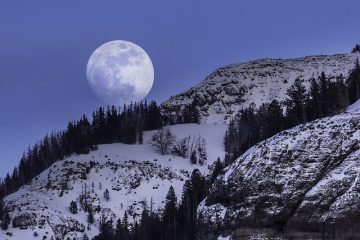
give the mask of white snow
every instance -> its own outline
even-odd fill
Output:
[[[217,239],[218,240],[231,240],[231,236],[225,236],[225,237],[220,235]]]
[[[263,103],[268,103],[275,99],[282,103],[286,98],[286,91],[294,82],[296,78],[302,78],[304,86],[309,87],[311,78],[317,78],[324,71],[326,76],[332,78],[342,75],[346,78],[350,70],[354,67],[356,59],[360,56],[359,52],[350,54],[321,55],[290,59],[261,59],[237,64],[233,64],[218,68],[201,82],[188,90],[173,96],[162,104],[163,108],[176,109],[175,107],[190,104],[196,95],[203,104],[200,110],[203,122],[211,123],[222,122],[235,114],[240,110],[247,107],[253,103],[258,107]],[[244,95],[239,102],[239,92],[243,91]]]
[[[349,106],[348,107],[346,111],[348,112],[352,112],[359,111],[360,109],[360,100],[357,101],[351,105]]]
[[[194,137],[201,136],[206,139],[206,147],[208,159],[207,163],[203,166],[191,164],[190,160],[171,155],[161,155],[154,151],[151,145],[151,138],[155,131],[144,132],[144,144],[140,145],[115,144],[99,145],[98,149],[85,155],[74,155],[63,160],[55,163],[32,181],[30,185],[23,186],[20,190],[6,197],[5,202],[12,210],[10,214],[12,218],[24,212],[37,213],[37,221],[41,215],[50,216],[44,229],[37,227],[26,230],[15,229],[11,227],[7,232],[11,232],[15,235],[10,239],[21,239],[25,236],[32,235],[35,230],[39,234],[39,238],[46,234],[41,230],[46,230],[48,239],[54,234],[51,227],[57,224],[64,224],[72,218],[87,226],[87,214],[81,210],[76,214],[71,214],[68,209],[70,202],[74,200],[79,204],[79,196],[84,186],[90,191],[90,196],[94,199],[92,206],[100,205],[102,209],[108,212],[107,216],[112,217],[114,221],[123,217],[125,210],[133,213],[128,220],[133,221],[142,211],[146,202],[148,209],[152,198],[154,210],[162,208],[169,186],[173,186],[180,201],[183,184],[196,167],[204,174],[209,171],[209,166],[219,157],[224,158],[223,139],[227,126],[220,124],[182,124],[167,127],[175,134],[177,140],[189,136]],[[70,174],[69,181],[70,189],[60,198],[59,193],[59,187],[67,174]],[[84,230],[91,239],[98,231],[99,219],[102,213],[95,213],[96,224],[89,230]],[[86,180],[79,178],[80,172],[90,166],[90,160],[96,165],[88,172]],[[103,197],[103,193],[106,188],[110,193],[110,200],[106,201]],[[49,176],[51,183],[56,189],[45,189]],[[0,239],[6,239],[6,231],[0,231]]]

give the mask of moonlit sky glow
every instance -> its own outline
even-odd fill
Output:
[[[0,178],[17,165],[23,151],[37,140],[54,130],[64,129],[69,120],[79,119],[83,113],[90,115],[98,106],[104,106],[103,102],[94,95],[86,79],[86,68],[88,59],[95,49],[104,43],[117,39],[121,39],[133,42],[144,48],[151,58],[155,69],[154,83],[147,99],[161,101],[198,83],[216,68],[231,63],[266,57],[280,58],[295,57],[313,54],[329,54],[343,52],[350,52],[352,47],[360,41],[359,21],[360,0],[354,0],[273,0],[237,0],[219,1],[197,0],[168,1],[164,0],[104,1],[79,0],[75,1],[60,1],[39,0],[35,1],[3,0],[0,4],[0,110]]]

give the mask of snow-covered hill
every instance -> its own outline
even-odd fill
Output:
[[[265,227],[277,229],[297,229],[309,231],[319,231],[326,239],[340,236],[344,239],[359,239],[360,217],[360,114],[359,103],[355,103],[343,114],[314,121],[282,132],[252,147],[226,169],[213,185],[207,197],[202,203],[199,211],[206,215],[205,219],[210,219],[211,228],[223,230],[250,227]]]
[[[294,59],[263,59],[219,68],[198,85],[185,92],[172,97],[161,105],[163,111],[169,114],[176,114],[185,105],[190,104],[196,97],[200,108],[203,124],[188,124],[169,126],[178,141],[190,135],[195,138],[200,135],[206,140],[207,161],[204,165],[191,165],[190,160],[172,155],[161,155],[155,152],[150,142],[155,131],[145,132],[143,145],[111,144],[99,145],[98,149],[85,155],[74,155],[54,164],[18,191],[4,198],[5,204],[16,227],[12,226],[6,231],[0,231],[0,239],[49,239],[79,238],[85,233],[91,238],[98,233],[99,222],[103,212],[107,218],[122,218],[126,210],[131,221],[137,218],[144,208],[152,206],[153,209],[161,208],[169,188],[172,184],[179,199],[184,182],[195,168],[206,174],[211,164],[219,157],[224,157],[223,141],[226,127],[223,122],[229,116],[252,103],[258,105],[276,99],[280,101],[284,100],[286,90],[297,77],[303,78],[306,86],[310,78],[317,77],[323,70],[327,76],[335,77],[341,74],[346,77],[360,53],[327,56],[312,56]],[[352,219],[360,216],[360,183],[359,179],[360,165],[359,157],[360,153],[360,103],[357,102],[340,115],[322,119],[284,131],[258,144],[250,149],[225,170],[212,187],[206,199],[200,206],[200,211],[209,221],[211,229],[223,231],[240,227],[283,227],[309,229],[332,224],[346,223]],[[95,224],[87,229],[87,213],[81,210],[76,215],[69,212],[70,201],[76,201],[80,209],[81,197],[85,195],[86,202],[92,209],[95,215]],[[107,201],[103,195],[107,188],[111,198]]]
[[[345,54],[309,56],[300,58],[290,59],[263,59],[237,64],[233,64],[223,67],[217,69],[199,84],[182,93],[173,96],[162,104],[163,111],[170,115],[176,115],[183,106],[192,103],[193,99],[197,98],[199,104],[203,122],[211,123],[214,122],[222,122],[228,117],[242,108],[249,107],[250,103],[255,103],[258,108],[263,103],[270,102],[275,99],[282,102],[285,98],[285,92],[294,81],[298,77],[304,80],[304,84],[308,87],[310,78],[319,76],[323,72],[330,77],[336,77],[340,75],[347,77],[350,70],[354,67],[356,59],[360,57],[360,53]]]
[[[98,233],[99,221],[103,211],[109,217],[116,219],[123,216],[126,210],[129,215],[130,222],[141,213],[144,207],[150,207],[150,201],[153,200],[153,210],[162,207],[169,187],[173,185],[179,199],[184,182],[196,167],[203,173],[209,172],[208,166],[219,157],[223,157],[224,153],[222,142],[226,125],[212,125],[184,124],[169,127],[178,140],[190,135],[196,137],[200,135],[206,139],[208,161],[204,166],[190,164],[190,160],[171,155],[160,155],[156,153],[150,143],[154,131],[145,132],[143,145],[110,144],[106,145],[100,145],[97,150],[85,155],[76,155],[57,162],[43,172],[28,185],[24,186],[18,191],[5,198],[5,204],[10,213],[11,218],[16,220],[17,228],[10,227],[8,231],[0,231],[0,239],[42,239],[45,235],[49,240],[52,236],[56,239],[66,239],[67,237],[82,236],[84,231],[90,238]],[[88,231],[87,226],[87,215],[84,211],[80,211],[76,214],[71,214],[69,210],[70,201],[76,201],[79,207],[79,197],[82,192],[87,192],[88,200],[95,214],[95,225]],[[106,188],[110,193],[110,198],[107,202],[102,195]],[[13,237],[6,236],[7,232],[12,233]],[[37,238],[33,236],[34,232],[38,234]]]

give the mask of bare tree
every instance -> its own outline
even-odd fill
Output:
[[[152,145],[156,151],[157,151],[162,155],[168,154],[170,151],[175,140],[175,137],[169,128],[161,128],[163,129],[159,129],[152,137]]]

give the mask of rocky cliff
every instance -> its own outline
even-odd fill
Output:
[[[206,199],[202,202],[199,211],[206,216],[211,229],[223,231],[233,229],[248,227],[257,227],[270,228],[282,231],[291,229],[320,232],[332,236],[339,234],[359,237],[360,195],[360,111],[351,107],[351,111],[335,116],[314,121],[280,133],[271,138],[259,143],[246,152],[224,171],[212,187]]]

